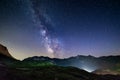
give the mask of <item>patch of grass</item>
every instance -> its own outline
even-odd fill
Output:
[[[55,65],[51,62],[43,61],[31,61],[33,62],[29,61],[23,61],[21,62],[16,62],[11,65],[10,66],[10,67],[19,68],[34,68],[47,66],[51,66]]]

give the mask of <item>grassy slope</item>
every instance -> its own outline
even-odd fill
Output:
[[[68,67],[52,66],[42,66],[38,68],[15,68],[17,69],[12,68],[10,69],[9,67],[8,71],[9,70],[7,74],[8,79],[9,78],[8,80],[95,80],[93,79],[92,79],[91,75],[93,76],[93,75],[88,73],[82,70],[76,69],[78,68]]]

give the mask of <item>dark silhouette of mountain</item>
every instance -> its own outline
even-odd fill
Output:
[[[8,51],[7,47],[4,46],[0,44],[0,54],[13,58],[9,52]]]
[[[27,58],[22,61],[17,60],[12,57],[9,53],[7,49],[3,46],[1,47],[0,56],[0,80],[120,80],[120,75],[99,75],[92,73],[90,73],[81,69],[80,70],[81,65],[87,65],[82,67],[86,68],[84,67],[89,66],[87,67],[91,66],[90,63],[91,63],[94,68],[93,62],[95,65],[95,61],[98,65],[99,63],[97,62],[100,62],[100,64],[103,60],[105,65],[105,63],[112,64],[117,64],[119,61],[119,56],[114,56],[102,57],[96,58],[92,56],[80,56],[72,57],[64,59],[60,59],[54,58],[45,57],[41,56],[41,57],[36,56]],[[113,58],[116,61],[112,61]],[[72,66],[76,66],[76,67],[72,67]],[[79,68],[76,68],[77,66]],[[2,49],[3,48],[5,49]]]
[[[60,66],[71,66],[86,70],[87,71],[91,72],[98,69],[111,69],[115,68],[120,67],[120,56],[108,56],[96,57],[98,58],[88,55],[90,56],[85,56],[79,55],[77,56],[64,59],[60,59],[54,58],[45,57],[41,56],[41,57],[36,56],[27,58],[22,61],[48,61]]]
[[[10,53],[9,53],[7,48],[4,46],[0,44],[0,65],[4,66],[7,65],[11,64],[15,61],[18,61],[16,59],[12,57]]]

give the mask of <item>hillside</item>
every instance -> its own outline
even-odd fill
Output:
[[[22,61],[48,61],[60,66],[71,66],[86,70],[87,71],[91,72],[98,69],[105,69],[103,68],[107,69],[105,68],[110,69],[114,69],[112,70],[118,69],[116,70],[120,69],[120,56],[106,56],[95,58],[97,57],[89,56],[84,56],[80,55],[82,56],[77,56],[64,59],[60,59],[54,58],[45,57],[41,56],[41,57],[36,56],[27,58]]]
[[[12,58],[11,54],[9,53],[7,47],[4,46],[0,44],[0,54],[5,55]]]
[[[8,51],[8,49],[4,46],[0,44],[0,65],[5,66],[9,65],[7,66],[14,64],[14,62],[19,61],[17,60],[11,56],[11,55]]]
[[[116,75],[98,75],[86,72],[86,71],[73,67],[69,67],[53,66],[45,66],[30,68],[26,67],[22,68],[17,68],[1,67],[0,65],[0,80],[120,80],[120,76],[118,75],[114,76]]]
[[[88,80],[89,78],[91,79],[93,78],[89,76],[93,75],[82,70],[76,69],[78,68],[66,67],[50,66],[45,67],[44,65],[44,67],[34,68],[29,68],[31,69],[27,68],[17,68],[19,69],[12,68],[14,69],[7,68],[7,71],[6,68],[3,68],[1,69],[5,71],[3,76],[1,78],[0,76],[0,80],[17,80],[15,79],[20,80]],[[2,72],[1,70],[0,73]],[[6,77],[7,75],[7,79]]]

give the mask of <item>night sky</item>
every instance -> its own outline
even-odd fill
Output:
[[[120,1],[118,0],[0,0],[0,44],[7,46],[11,55],[18,59],[23,59],[30,56],[40,56],[59,57],[63,58],[67,57],[79,55],[88,55],[99,56],[116,55],[120,55]],[[54,55],[56,56],[51,56]]]

